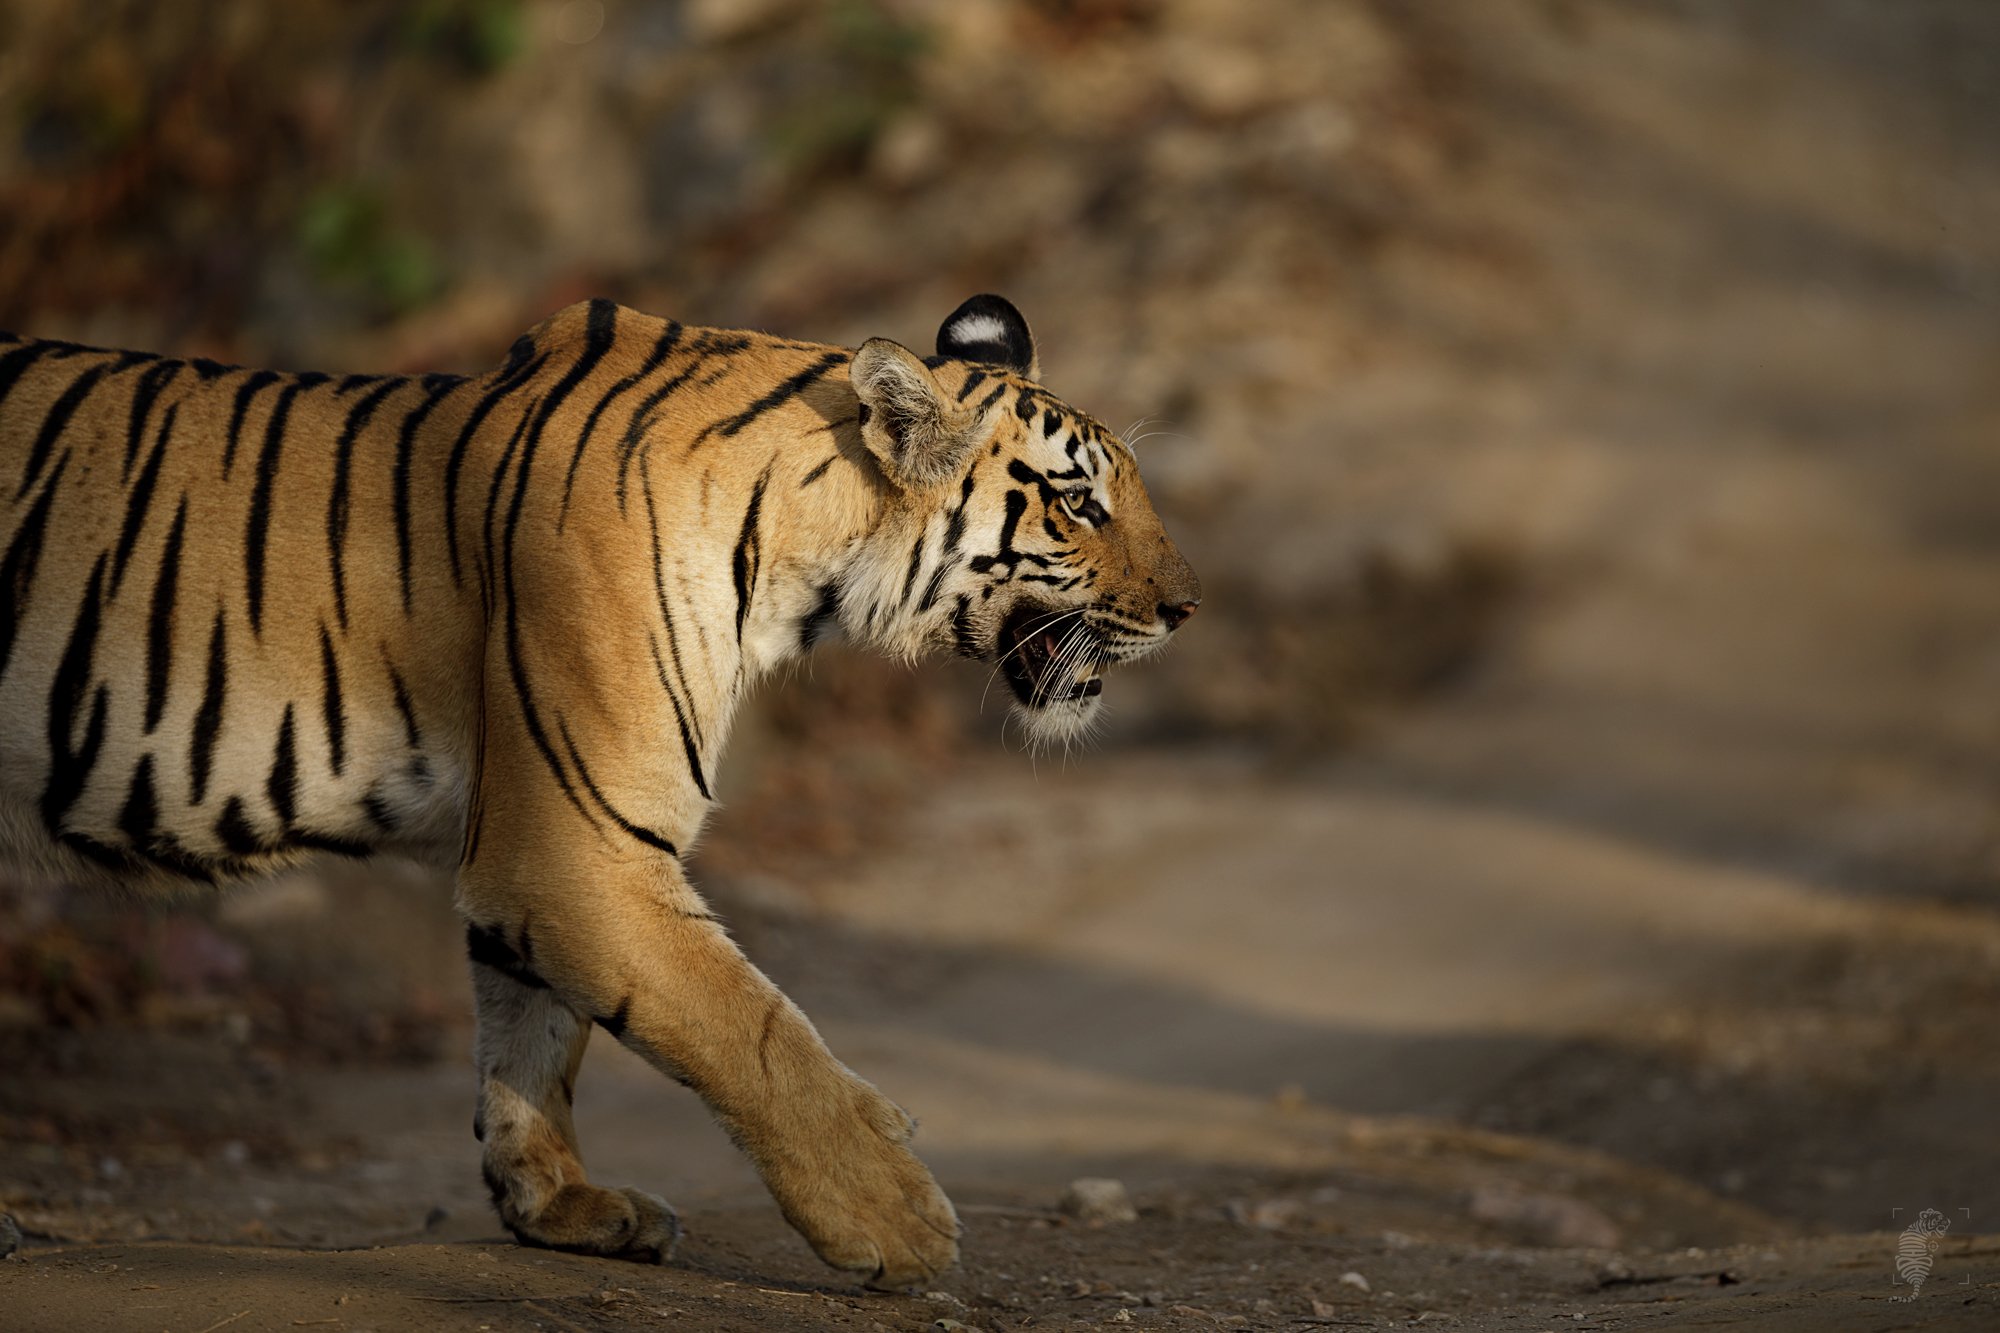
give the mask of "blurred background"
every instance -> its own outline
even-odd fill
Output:
[[[1900,1228],[1894,1208],[2000,1210],[2000,1049],[2000,223],[2000,8],[1980,0],[1425,0],[294,0],[290,4],[0,0],[0,328],[288,368],[481,371],[549,310],[593,294],[687,321],[845,343],[884,334],[921,349],[966,294],[1004,292],[1034,323],[1052,390],[1133,436],[1158,506],[1208,586],[1203,611],[1164,660],[1112,676],[1104,735],[1074,754],[1022,754],[970,664],[905,669],[832,648],[759,699],[737,737],[697,873],[753,956],[799,997],[847,1060],[917,1110],[948,1186],[1020,1199],[1089,1169],[1126,1175],[1148,1216],[1215,1216],[1247,1232],[1425,1245],[1692,1246]],[[170,911],[6,889],[0,919],[0,1199],[34,1235],[324,1241],[488,1233],[469,1134],[468,1002],[448,892],[407,871],[350,869]],[[686,1095],[600,1048],[579,1101],[587,1156],[601,1174],[723,1209],[756,1190]]]

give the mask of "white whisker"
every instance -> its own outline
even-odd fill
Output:
[[[1050,613],[1026,628],[1015,645],[1001,654],[983,684],[979,707],[982,711],[993,680],[1014,654],[1025,652],[1037,639],[1050,632],[1053,627],[1067,618],[1085,616],[1091,608],[1081,607],[1065,611]]]

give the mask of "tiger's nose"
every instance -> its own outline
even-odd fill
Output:
[[[1169,632],[1176,629],[1198,609],[1199,601],[1195,600],[1175,605],[1163,603],[1158,606],[1157,613],[1166,625]]]

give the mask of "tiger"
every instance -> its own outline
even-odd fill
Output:
[[[575,1078],[594,1027],[697,1093],[757,1169],[785,1218],[831,1267],[881,1288],[908,1288],[957,1262],[960,1226],[952,1205],[912,1149],[912,1117],[833,1056],[811,1022],[737,947],[683,864],[707,817],[731,720],[755,683],[834,633],[902,660],[950,652],[995,664],[1033,741],[1067,741],[1093,726],[1107,667],[1158,651],[1201,603],[1200,582],[1158,518],[1126,440],[1044,388],[1030,326],[1006,298],[983,293],[944,319],[931,357],[879,336],[853,350],[754,332],[689,326],[599,299],[568,306],[517,339],[501,364],[479,376],[289,373],[0,335],[0,856],[24,875],[167,896],[269,875],[317,856],[408,858],[453,876],[475,1000],[476,1138],[498,1219],[522,1244],[657,1263],[670,1258],[682,1227],[656,1195],[589,1181],[572,1117]]]

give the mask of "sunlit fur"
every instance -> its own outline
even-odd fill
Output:
[[[880,339],[856,351],[673,323],[597,301],[565,309],[517,341],[504,364],[478,377],[279,374],[0,336],[0,851],[34,875],[171,892],[267,873],[316,854],[400,854],[456,873],[477,1002],[482,1164],[502,1220],[528,1243],[657,1261],[678,1231],[661,1200],[588,1182],[569,1110],[574,1075],[594,1023],[699,1092],[754,1161],[786,1215],[829,1263],[890,1286],[925,1279],[955,1259],[957,1220],[909,1145],[910,1118],[835,1060],[805,1017],[744,959],[687,881],[680,857],[700,831],[735,709],[760,676],[804,653],[830,627],[909,659],[938,648],[998,662],[1037,737],[1074,736],[1099,707],[1094,666],[1151,652],[1199,599],[1193,576],[1163,532],[1124,444],[1041,389],[1026,323],[1000,298],[978,297],[955,316],[1008,364],[980,364],[983,345],[950,343],[928,361]],[[1006,633],[1060,614],[1074,635],[1010,645]]]

